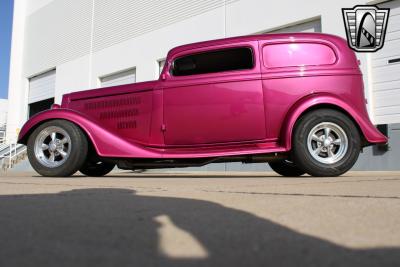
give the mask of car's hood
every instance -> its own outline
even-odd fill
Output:
[[[108,96],[119,95],[135,92],[145,91],[154,89],[158,82],[159,81],[146,81],[148,82],[143,82],[131,84],[116,86],[104,88],[94,89],[76,92],[70,93],[63,96],[62,104],[60,105],[64,108],[67,108],[69,103],[73,101],[79,100],[96,98]]]

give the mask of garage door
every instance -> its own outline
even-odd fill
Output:
[[[135,83],[136,79],[136,73],[135,69],[131,69],[108,75],[101,78],[100,79],[101,83],[101,87],[108,87],[120,85],[127,84]]]
[[[55,92],[56,71],[52,70],[42,74],[29,79],[29,95],[28,100],[29,104],[52,98],[54,98]]]
[[[291,26],[280,28],[276,30],[270,31],[267,32],[270,33],[276,33],[295,32],[321,32],[321,23],[320,19],[316,20],[315,20],[303,23],[299,23]]]
[[[388,24],[384,46],[382,49],[375,53],[371,54],[372,72],[372,83],[375,124],[379,124],[400,123],[400,0],[383,3],[380,7],[387,7],[391,9]]]

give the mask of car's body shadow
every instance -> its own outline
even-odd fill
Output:
[[[54,194],[18,195],[0,196],[0,266],[162,266],[313,266],[400,266],[400,248],[349,249],[330,242],[294,231],[286,227],[242,211],[229,208],[212,202],[181,198],[146,196],[137,195],[134,191],[123,189],[81,189]],[[207,252],[207,256],[202,258],[172,258],[160,253],[158,230],[162,227],[157,219],[160,215],[167,215],[174,225],[193,236]],[[182,245],[181,250],[188,249]]]

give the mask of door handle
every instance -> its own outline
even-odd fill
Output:
[[[388,60],[388,64],[396,63],[400,62],[400,56],[399,58],[395,58],[391,59]]]

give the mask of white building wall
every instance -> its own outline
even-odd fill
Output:
[[[72,1],[68,0],[15,0],[14,22],[9,95],[10,106],[16,107],[9,115],[8,120],[10,127],[8,133],[8,139],[15,138],[17,129],[21,127],[27,117],[26,111],[28,90],[27,82],[28,78],[48,70],[56,68],[57,72],[56,83],[55,102],[59,103],[63,94],[68,92],[88,89],[100,86],[99,77],[131,68],[136,68],[136,82],[155,79],[158,75],[158,60],[164,58],[169,49],[182,44],[225,37],[258,33],[276,29],[321,17],[322,32],[345,36],[341,12],[341,7],[349,7],[366,2],[351,0],[321,1],[316,0],[300,1],[286,0],[276,1],[254,0],[181,0],[173,1],[89,0]],[[370,68],[366,54],[359,54],[365,79],[365,85],[369,104],[373,103],[370,92]]]
[[[393,62],[393,60],[400,59],[400,1],[393,1],[382,4],[383,7],[390,8],[390,15],[387,28],[384,48],[370,55],[372,72],[371,77],[372,90],[374,102],[374,110],[375,120],[381,124],[389,124],[395,121],[400,123],[400,62]]]
[[[6,99],[0,99],[0,127],[1,127],[7,123],[8,104],[8,100]]]
[[[9,108],[7,123],[7,142],[15,142],[16,140],[19,129],[26,119],[28,98],[27,90],[28,81],[24,75],[23,69],[24,55],[23,53],[25,44],[25,25],[27,0],[14,0],[14,9],[13,24],[11,50],[10,69],[8,96],[10,109]]]

